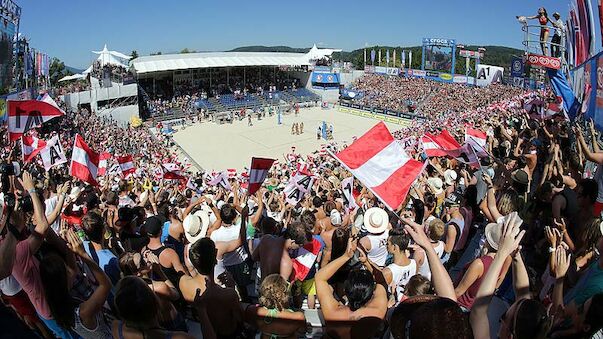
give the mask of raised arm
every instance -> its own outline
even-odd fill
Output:
[[[333,315],[339,304],[339,302],[334,298],[332,289],[328,282],[329,279],[352,257],[357,247],[357,239],[350,237],[348,241],[346,252],[341,256],[333,260],[319,270],[315,276],[316,292],[325,318],[328,318]]]
[[[499,243],[499,249],[488,271],[485,275],[476,296],[475,301],[470,314],[470,320],[473,332],[474,338],[479,339],[490,339],[489,323],[487,314],[488,306],[494,293],[500,273],[507,257],[513,253],[517,248],[526,231],[520,231],[521,220],[518,217],[516,212],[514,212],[507,217],[503,226],[503,233]]]
[[[71,228],[67,233],[67,237],[70,249],[79,256],[82,260],[90,269],[98,285],[94,291],[87,300],[80,304],[80,317],[83,323],[86,328],[97,328],[97,315],[100,313],[112,287],[109,279],[95,261],[91,259],[85,251],[81,240]]]
[[[28,242],[32,253],[36,253],[42,244],[47,232],[49,228],[49,224],[46,218],[43,207],[38,195],[35,190],[35,182],[32,176],[29,172],[24,172],[21,180],[19,179],[24,189],[30,194],[33,206],[34,212],[35,228],[33,233],[28,237]]]
[[[425,251],[430,269],[432,273],[432,281],[437,295],[443,297],[451,299],[455,301],[457,300],[453,284],[449,275],[441,262],[439,257],[432,246],[430,241],[426,235],[422,226],[407,218],[403,218],[402,220],[406,225],[404,226],[406,231],[410,234],[416,244],[420,246]]]

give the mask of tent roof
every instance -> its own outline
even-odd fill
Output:
[[[130,59],[130,56],[128,56],[116,51],[109,51],[105,43],[103,50],[99,51],[91,51],[100,56],[96,59],[101,62],[101,65],[111,64],[121,66],[127,69],[127,66],[124,61]]]
[[[317,60],[321,59],[325,57],[329,57],[335,52],[340,52],[343,50],[339,49],[318,49],[315,43],[313,46],[307,54],[309,60]]]
[[[68,81],[73,80],[82,79],[86,77],[86,75],[84,74],[76,74],[72,75],[66,76],[58,80],[58,82]]]
[[[187,69],[226,67],[257,66],[297,66],[310,65],[310,61],[305,53],[283,53],[261,52],[207,52],[205,53],[192,53],[161,55],[145,56],[139,57],[131,61],[136,73],[140,74],[145,73]]]

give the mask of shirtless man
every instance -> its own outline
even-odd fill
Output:
[[[299,222],[295,222],[288,226],[284,236],[279,236],[268,234],[263,236],[252,254],[252,259],[260,264],[261,278],[260,282],[269,275],[276,273],[281,275],[284,279],[288,280],[293,270],[288,251],[300,248],[312,240],[312,232],[303,224]]]
[[[191,260],[200,274],[196,277],[197,281],[204,279],[205,290],[202,292],[202,288],[197,288],[194,293],[193,306],[197,309],[200,319],[203,337],[207,338],[226,337],[232,337],[241,330],[243,317],[239,304],[239,298],[234,288],[234,282],[225,288],[215,283],[214,270],[218,260],[212,258],[219,258],[225,248],[222,244],[218,245],[208,238],[202,238],[191,247]],[[189,301],[191,295],[189,290],[185,298]],[[207,308],[210,306],[220,305],[220,307],[212,307],[210,313]]]

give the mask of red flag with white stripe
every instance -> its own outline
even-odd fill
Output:
[[[256,193],[263,183],[271,167],[275,160],[274,159],[258,158],[253,157],[251,163],[249,175],[249,179],[248,192],[250,196]]]
[[[99,159],[98,176],[104,176],[106,173],[107,169],[108,161],[111,157],[111,154],[107,152],[104,152],[100,154]]]
[[[16,141],[26,132],[32,128],[40,127],[43,123],[64,114],[62,110],[50,103],[45,101],[29,100],[21,101],[7,100],[8,110],[8,129],[10,141]]]
[[[424,164],[408,156],[401,145],[394,139],[384,123],[380,122],[344,150],[334,155],[353,175],[385,203],[390,210],[396,210],[405,199],[411,185],[422,171]]]
[[[292,263],[294,275],[293,280],[303,281],[307,276],[314,264],[321,249],[321,244],[317,239],[313,238],[311,242],[305,245],[298,250],[298,256],[292,259]]]
[[[237,170],[235,169],[229,168],[231,169],[227,169],[227,174],[228,178],[235,178],[237,175]]]
[[[465,137],[465,143],[474,143],[484,148],[487,142],[487,134],[479,130],[471,128],[472,127],[467,126],[466,128]]]
[[[21,139],[22,149],[22,153],[24,162],[28,162],[32,160],[38,153],[45,148],[47,144],[46,141],[39,139],[33,136],[27,136],[23,135]]]
[[[117,160],[121,170],[124,176],[128,176],[130,174],[134,173],[136,170],[133,159],[131,155],[126,155],[128,156],[124,156],[116,157]]]
[[[79,134],[76,133],[74,145],[72,152],[72,157],[70,169],[70,175],[80,179],[94,186],[99,186],[96,180],[97,176],[99,160],[99,155],[90,148]]]
[[[432,137],[432,141],[433,140],[445,150],[455,150],[461,148],[461,146],[456,140],[447,130],[443,130],[440,134],[437,135]]]
[[[444,156],[447,154],[442,148],[439,144],[438,144],[431,138],[431,134],[427,133],[421,138],[422,146],[423,144],[423,149],[427,156],[430,157]]]
[[[167,163],[162,165],[163,169],[163,178],[166,179],[174,179],[179,180],[186,179],[186,178],[179,165],[178,165],[174,163]]]

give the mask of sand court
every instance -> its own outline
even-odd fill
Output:
[[[322,139],[316,140],[317,129],[325,120],[328,124],[333,124],[334,130],[333,136],[335,141],[339,143],[345,142],[350,143],[354,135],[358,137],[379,122],[379,120],[350,114],[342,112],[335,108],[323,109],[319,107],[301,108],[298,116],[292,113],[282,115],[282,124],[278,125],[276,115],[264,117],[260,122],[254,117],[252,126],[248,126],[248,120],[236,121],[231,124],[219,124],[211,122],[196,123],[183,129],[176,125],[177,131],[174,135],[174,140],[200,165],[206,170],[222,170],[230,168],[242,169],[250,164],[251,157],[267,157],[284,161],[284,155],[290,152],[292,146],[296,146],[296,153],[305,155],[319,149],[326,141]],[[291,135],[292,124],[304,122],[304,133],[300,135]],[[391,130],[400,129],[400,125],[385,122]]]

